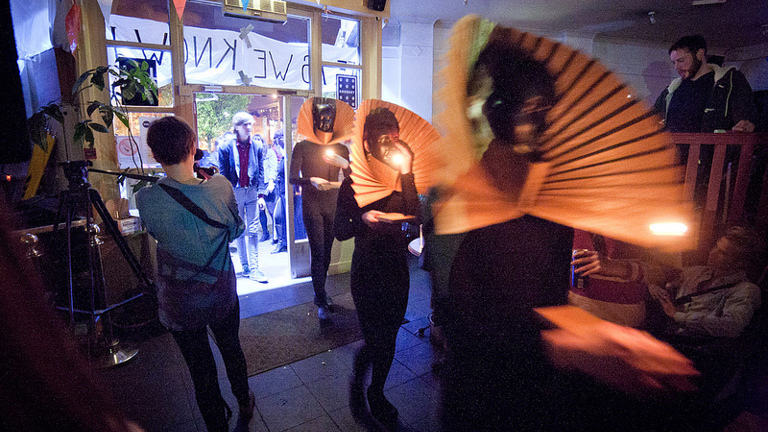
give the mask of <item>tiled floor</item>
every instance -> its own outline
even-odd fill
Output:
[[[248,382],[256,397],[256,414],[247,426],[236,424],[236,415],[231,422],[231,430],[250,431],[313,431],[318,432],[371,430],[369,425],[356,423],[349,411],[347,394],[354,352],[363,342],[357,342],[250,377]],[[182,357],[170,335],[164,332],[139,343],[139,356],[124,365],[104,371],[103,375],[114,390],[128,417],[140,424],[148,432],[205,432],[205,427],[196,405],[191,381]],[[428,339],[429,330],[420,336],[419,329],[427,326],[430,294],[427,275],[416,266],[416,259],[411,260],[412,273],[411,290],[406,318],[410,321],[400,329],[396,356],[385,390],[386,395],[400,411],[399,431],[438,431],[439,394],[436,380],[431,371],[434,353]],[[311,301],[313,295],[311,283],[306,282],[282,288],[258,291],[240,296],[242,318]],[[332,296],[349,288],[349,274],[329,276],[327,288]],[[229,388],[218,352],[214,348],[222,391],[230,406],[236,407],[237,403]],[[253,283],[245,279],[238,279],[244,283]]]
[[[229,430],[259,432],[303,431],[308,432],[358,431],[378,430],[367,424],[359,424],[353,419],[348,406],[348,381],[351,375],[353,354],[362,342],[358,341],[251,377],[248,382],[256,397],[256,414],[248,425],[237,424],[234,417]],[[192,384],[182,357],[170,335],[163,333],[143,340],[139,345],[140,353],[135,359],[119,367],[105,370],[103,374],[128,416],[149,432],[206,432],[205,427],[195,402]],[[410,321],[401,327],[398,337],[396,357],[384,392],[400,413],[398,432],[430,432],[439,430],[439,381],[432,371],[432,365],[437,354],[428,340],[429,330],[420,335],[419,330],[428,326],[430,292],[427,274],[418,268],[416,260],[411,256],[411,288],[406,318]],[[276,289],[273,283],[261,284],[239,277],[241,317],[244,318],[312,301],[313,293],[310,280],[306,278],[293,285]],[[768,383],[763,383],[760,401],[751,401],[753,415],[747,412],[728,428],[727,432],[768,431],[768,415],[761,401],[768,400]],[[349,289],[349,274],[329,276],[327,289],[331,296]],[[218,352],[214,348],[222,391],[229,405],[236,408],[237,403],[229,388]]]

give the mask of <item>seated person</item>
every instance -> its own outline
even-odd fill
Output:
[[[647,290],[641,282],[624,280],[614,277],[592,273],[588,278],[572,277],[568,298],[569,303],[587,311],[605,320],[618,324],[637,328],[642,327],[646,317],[645,300]],[[574,233],[573,250],[573,257],[576,258],[589,251],[596,251],[601,257],[609,259],[629,259],[649,261],[650,255],[647,249],[595,234],[577,229]]]
[[[597,274],[646,283],[650,297],[648,302],[649,316],[652,308],[656,305],[662,320],[647,328],[658,337],[667,341],[693,361],[703,376],[702,390],[710,389],[716,391],[730,378],[742,359],[745,348],[737,338],[744,330],[761,304],[761,289],[750,281],[749,275],[755,270],[764,250],[764,242],[754,231],[743,227],[730,227],[711,251],[706,265],[687,267],[673,271],[661,265],[627,260],[613,260],[600,257],[594,251],[574,260],[575,272],[582,275]]]

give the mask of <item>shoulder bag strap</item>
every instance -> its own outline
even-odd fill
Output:
[[[691,302],[694,297],[695,297],[713,292],[731,288],[737,285],[742,282],[736,282],[728,284],[719,286],[702,291],[686,295],[679,298],[673,300],[672,302],[675,306],[679,306]]]
[[[157,184],[182,206],[204,222],[216,228],[223,229],[228,229],[228,226],[218,221],[209,218],[207,214],[187,196],[177,188],[162,184]]]

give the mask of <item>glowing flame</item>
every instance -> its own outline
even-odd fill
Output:
[[[333,150],[329,149],[327,150],[326,150],[325,154],[327,155],[325,156],[331,157],[335,156],[335,152],[334,154]]]
[[[650,225],[650,229],[654,235],[677,236],[682,236],[686,234],[688,230],[688,226],[683,223],[677,222],[669,222],[665,223],[655,223]]]
[[[396,154],[392,156],[392,163],[396,165],[401,165],[403,162],[403,156],[400,154]]]

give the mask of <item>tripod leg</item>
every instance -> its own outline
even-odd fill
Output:
[[[138,260],[120,232],[116,223],[109,213],[97,190],[89,189],[89,198],[91,202],[104,222],[104,224],[109,234],[115,242],[134,273],[141,282],[149,289],[155,286],[149,279],[143,271]]]

